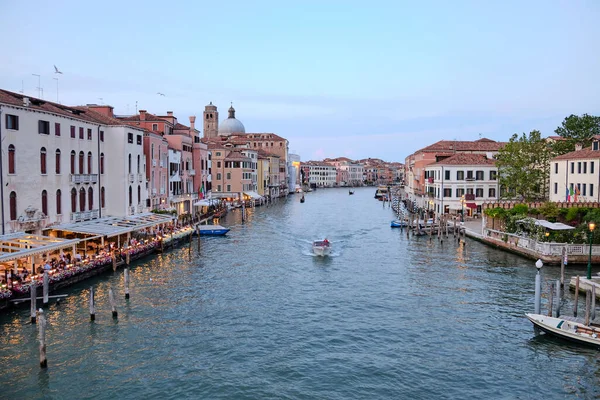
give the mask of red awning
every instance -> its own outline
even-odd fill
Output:
[[[466,207],[473,209],[476,209],[477,207],[478,206],[474,203],[466,203]]]

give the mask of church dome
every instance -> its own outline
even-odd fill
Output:
[[[219,135],[225,136],[230,135],[234,133],[245,133],[245,127],[240,121],[235,118],[235,110],[232,105],[228,111],[229,115],[227,119],[220,123],[218,130]]]

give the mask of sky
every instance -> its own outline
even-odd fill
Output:
[[[153,1],[0,0],[0,32],[4,57],[0,63],[0,88],[37,97],[41,85],[44,99],[68,105],[111,104],[118,115],[133,114],[141,108],[160,116],[172,110],[181,122],[189,126],[189,115],[200,116],[209,101],[218,106],[220,120],[225,120],[231,101],[247,132],[273,132],[289,140],[289,149],[304,161],[343,156],[353,159],[372,158],[401,162],[413,152],[439,140],[476,140],[483,137],[506,142],[512,134],[540,130],[544,136],[550,136],[568,114],[600,114],[600,1],[529,0],[525,1],[310,1]],[[54,64],[64,73],[55,75]]]

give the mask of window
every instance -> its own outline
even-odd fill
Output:
[[[594,174],[594,162],[592,162],[594,161],[590,162],[590,174]]]
[[[473,176],[473,171],[467,171],[467,175],[466,179],[468,180],[472,180],[474,179]]]
[[[216,152],[216,156],[221,156],[221,152]]]
[[[132,188],[133,187],[129,186],[128,195],[129,193],[129,206],[133,205],[132,204]]]
[[[583,186],[582,189],[581,194],[584,196],[586,196],[586,185],[585,183],[581,186]]]
[[[79,192],[80,194],[79,198],[80,202],[80,211],[85,211],[86,199],[86,192],[84,188],[82,187]]]
[[[445,188],[443,192],[443,197],[452,197],[452,189],[450,188]]]
[[[483,180],[484,178],[484,171],[476,171],[476,180]]]
[[[577,163],[577,168],[578,172],[576,173],[581,174],[582,172],[582,163],[580,162]]]
[[[49,135],[50,133],[50,126],[48,121],[39,120],[38,123],[38,130],[39,134],[44,134]]]
[[[457,178],[455,179],[460,180],[464,180],[464,171],[457,171]]]
[[[10,220],[16,220],[17,218],[17,198],[16,191],[15,193],[14,191],[10,193]]]
[[[101,130],[99,134],[99,138],[101,142],[104,142],[104,131]]]
[[[589,186],[589,195],[590,197],[594,196],[594,186],[595,185],[591,184]]]
[[[45,175],[47,173],[46,168],[46,148],[44,147],[42,147],[40,153],[40,154],[41,174]]]
[[[6,114],[6,128],[9,129],[14,130],[18,130],[19,128],[19,117],[15,115]]]
[[[76,203],[77,193],[75,188],[74,187],[71,191],[71,212],[74,213],[77,211],[76,207]]]
[[[154,160],[154,143],[152,143],[151,146],[151,160]]]
[[[152,130],[154,131],[158,131],[158,124],[154,123],[152,125]]]
[[[60,123],[55,123],[55,136],[61,136],[60,127]]]
[[[75,162],[76,154],[74,150],[71,152],[70,161],[70,168],[71,174],[75,174],[75,166],[76,160]]]
[[[554,173],[557,174],[558,172],[558,163],[554,163]]]
[[[103,186],[101,189],[101,207],[104,208],[105,208],[105,189]]]
[[[57,149],[55,153],[55,170],[56,174],[60,174],[61,173],[60,168],[61,170],[61,162],[60,164],[61,157],[61,153],[59,149]]]
[[[465,189],[463,188],[460,188],[456,189],[456,197],[460,197],[464,195],[465,193]]]
[[[221,161],[217,161],[217,168],[221,168]]]
[[[483,197],[483,188],[477,188],[475,192],[475,196],[478,197],[476,198]]]
[[[76,138],[76,127],[74,126],[70,126],[70,137],[72,138]]]
[[[91,186],[88,190],[88,208],[89,210],[93,210],[93,189]]]
[[[131,174],[132,169],[132,165],[131,154],[129,154],[128,159],[128,173]]]
[[[142,137],[141,135],[137,135],[136,138],[136,142],[138,145],[142,145]]]
[[[105,154],[101,153],[100,158],[100,174],[104,174],[104,155]]]
[[[584,174],[587,173],[587,162],[583,162],[583,172]]]
[[[227,179],[230,180],[231,178],[231,174],[229,171],[227,174]]]
[[[466,191],[467,194],[473,194],[473,190],[472,188],[468,188]]]
[[[56,211],[57,215],[61,215],[62,214],[61,199],[61,191],[59,188],[56,192]]]
[[[554,194],[558,194],[558,183],[555,182],[554,185]]]
[[[217,173],[217,180],[221,180],[221,173]]]
[[[85,128],[81,127],[79,129],[79,139],[83,140],[84,138],[84,129]]]
[[[227,186],[227,192],[230,192],[231,190],[231,186],[229,183]]]
[[[597,150],[596,151],[599,149],[599,143],[598,141],[594,141],[592,146],[593,150]]]
[[[137,196],[138,204],[141,204],[141,187],[142,186],[138,185],[137,190]]]
[[[87,138],[88,140],[92,140],[92,129],[88,128],[87,131]]]
[[[15,174],[15,146],[11,144],[8,148],[8,173],[11,174]]]
[[[488,197],[493,198],[497,197],[496,196],[496,189],[494,188],[489,188],[488,193]]]
[[[140,171],[140,156],[138,153],[137,160],[137,172],[139,175]]]
[[[128,135],[128,143],[133,143],[133,133],[129,132]]]
[[[573,162],[571,162],[571,171],[570,171],[572,175],[574,173],[574,169],[575,163]]]
[[[450,180],[450,172],[451,171],[447,170],[445,172],[445,180]]]
[[[80,151],[79,156],[79,174],[84,174],[84,160],[85,156],[83,151]]]
[[[221,185],[217,185],[217,192],[221,192]]]
[[[43,190],[41,194],[42,212],[43,214],[47,216],[48,214],[48,208],[47,191],[45,190]]]
[[[88,174],[91,174],[93,170],[92,167],[92,153],[90,152],[88,152]]]
[[[496,180],[497,178],[497,171],[490,171],[489,177],[490,175],[490,180]]]

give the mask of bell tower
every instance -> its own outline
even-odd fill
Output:
[[[207,139],[214,138],[218,136],[218,123],[219,123],[217,107],[211,103],[205,107],[205,111],[203,113],[203,137]]]

